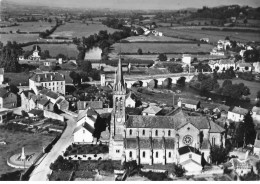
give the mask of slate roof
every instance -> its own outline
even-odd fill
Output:
[[[155,114],[156,114],[162,110],[162,108],[155,106],[150,106],[142,111],[144,112],[142,113]]]
[[[93,134],[94,130],[95,129],[88,124],[86,123],[82,125],[75,128],[73,132],[73,133],[77,132],[83,128],[87,130],[91,133]]]
[[[48,89],[45,88],[40,91],[39,92],[40,94],[45,95],[48,97],[49,97],[56,100],[60,95],[59,94],[52,91]]]
[[[28,112],[28,113],[39,116],[43,114],[43,110],[35,109],[33,109]]]
[[[212,121],[210,119],[209,124],[210,122],[210,128],[209,132],[212,133],[220,133],[225,132],[225,129],[220,126]]]
[[[42,97],[44,98],[39,99],[38,104],[40,104],[44,106],[46,106],[49,102],[49,100],[45,97],[46,98]]]
[[[204,116],[188,116],[187,118],[186,116],[187,122],[188,122],[195,126],[196,128],[200,130],[201,129],[209,129],[210,127],[208,118]]]
[[[124,141],[125,147],[128,149],[137,149],[139,145],[140,150],[141,149],[165,149],[163,148],[170,149],[174,149],[174,145],[175,145],[174,139],[170,138],[165,139],[165,138],[154,139],[150,138],[125,138]]]
[[[229,110],[229,111],[234,113],[242,115],[246,115],[249,111],[246,109],[239,107],[235,106],[233,107]]]
[[[131,90],[126,96],[126,99],[130,97],[131,99],[136,100],[137,98],[135,94],[134,93],[133,94]]]
[[[8,92],[9,91],[4,88],[0,88],[0,97],[3,97],[1,98],[5,97],[5,96]]]
[[[129,115],[129,117],[126,122],[126,128],[165,128],[176,129],[179,124],[181,124],[182,121],[179,119],[173,116],[149,116],[133,115]]]
[[[175,143],[175,139],[171,138],[165,138],[165,145],[166,149],[174,149]]]
[[[201,166],[201,164],[192,159],[189,159],[179,164],[184,165],[185,165],[191,162],[192,162],[200,166]]]
[[[101,101],[79,101],[78,100],[77,105],[78,110],[83,110],[89,107],[90,107],[94,109],[102,109],[103,107],[103,102]]]
[[[65,81],[64,76],[61,74],[53,72],[48,72],[50,73],[36,73],[30,77],[30,79],[36,82],[44,82],[59,81]]]
[[[253,106],[255,107],[252,108],[252,112],[254,112],[258,115],[260,115],[260,107]]]
[[[85,117],[86,115],[89,116],[98,115],[98,114],[94,109],[89,107],[90,108],[88,108],[79,114],[77,120],[78,121]]]
[[[195,148],[190,146],[186,146],[179,148],[178,152],[179,152],[180,156],[181,155],[191,152],[198,154],[202,154],[199,152],[200,151]]]
[[[199,101],[191,99],[183,98],[179,98],[179,100],[181,100],[183,104],[189,104],[196,105],[200,102]]]
[[[221,104],[223,105],[221,105],[217,107],[220,111],[224,111],[229,112],[227,111],[231,108],[229,106],[225,105]]]
[[[32,97],[31,96],[31,94],[35,94],[33,90],[25,90],[20,93],[22,93],[28,98]]]

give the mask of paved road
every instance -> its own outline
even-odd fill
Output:
[[[57,142],[52,149],[46,156],[39,164],[34,170],[31,175],[29,181],[48,181],[47,175],[51,173],[50,164],[54,162],[58,157],[59,155],[63,154],[63,153],[70,144],[72,144],[73,139],[72,135],[76,125],[76,120],[71,116],[66,114],[62,114],[67,120],[68,118],[67,125],[67,126],[59,140]]]

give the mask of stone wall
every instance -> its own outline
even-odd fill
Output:
[[[64,122],[64,117],[55,113],[45,110],[44,111],[44,117],[54,119],[59,120],[63,122]]]

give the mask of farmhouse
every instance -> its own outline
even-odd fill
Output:
[[[210,60],[212,61],[208,61],[210,62],[208,63],[212,70],[213,72],[213,70],[217,70],[219,72],[223,72],[221,71],[226,70],[230,68],[231,67],[233,67],[234,70],[236,67],[235,62],[232,60],[216,60],[218,61]]]
[[[194,100],[193,99],[179,98],[178,101],[178,107],[184,107],[189,109],[196,110],[199,108],[200,108],[200,101]]]
[[[15,108],[17,105],[17,95],[15,94],[10,91],[9,90],[9,89],[4,88],[0,88],[0,109],[3,108]]]
[[[240,62],[238,64],[237,62],[236,69],[237,70],[243,72],[247,71],[251,71],[252,69],[252,65],[250,63]]]
[[[235,107],[230,108],[228,112],[228,116],[227,118],[232,121],[237,122],[239,122],[244,120],[244,116],[248,113],[250,112],[246,109],[239,107],[233,106]]]

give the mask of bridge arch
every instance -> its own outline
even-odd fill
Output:
[[[165,88],[170,88],[172,85],[172,78],[167,78],[163,81],[162,86]]]
[[[142,87],[143,85],[143,81],[140,80],[135,82],[132,84],[132,87]]]
[[[157,88],[158,86],[158,80],[156,79],[152,79],[152,81],[151,79],[149,83],[148,81],[148,87],[154,89],[152,88]]]

